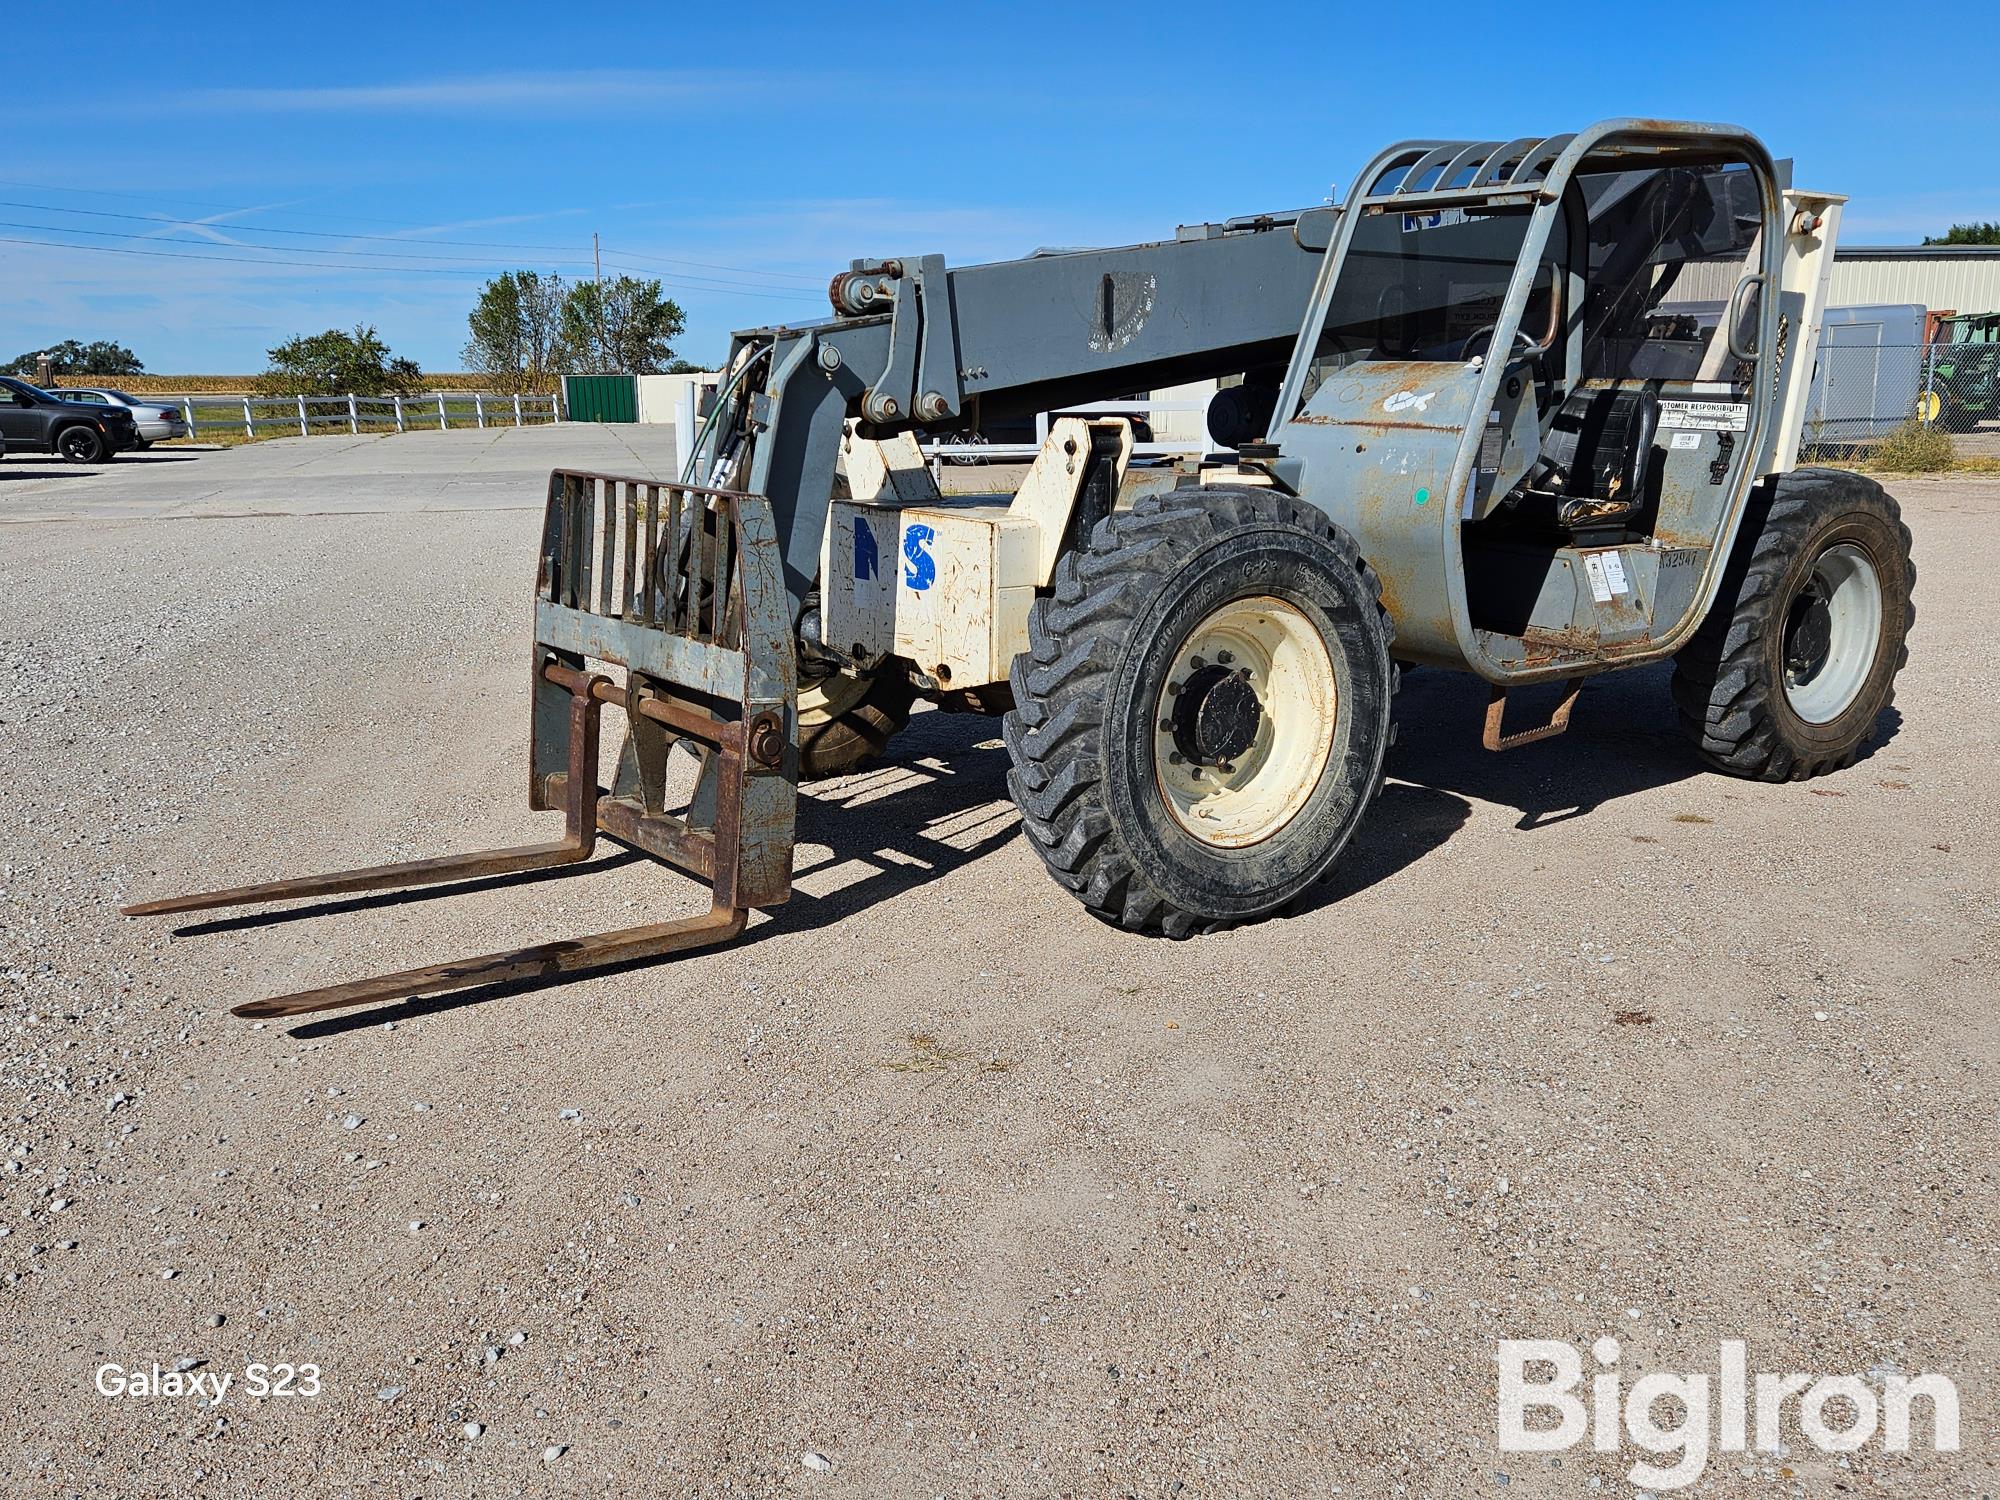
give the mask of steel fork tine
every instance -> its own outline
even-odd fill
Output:
[[[741,933],[748,917],[745,909],[716,906],[699,917],[614,931],[459,960],[241,1004],[231,1009],[234,1015],[251,1019],[278,1019],[450,991],[521,978],[544,978],[594,967],[663,956],[673,952],[726,941]]]
[[[425,885],[573,864],[591,857],[598,830],[596,812],[599,790],[596,780],[599,720],[596,686],[606,680],[599,674],[578,674],[572,685],[568,774],[565,779],[566,832],[561,840],[357,868],[195,893],[126,905],[119,909],[126,916],[161,915],[275,901]]]
[[[591,845],[567,838],[559,841],[394,863],[189,894],[122,906],[120,914],[136,917],[206,910],[214,908],[423,885],[565,865],[590,857]]]

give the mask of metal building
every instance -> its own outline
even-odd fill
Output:
[[[1916,303],[1933,310],[1949,309],[1963,313],[2000,312],[2000,246],[1897,246],[1841,245],[1836,247],[1829,298],[1829,306],[1855,306]]]

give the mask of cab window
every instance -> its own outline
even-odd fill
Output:
[[[1584,316],[1584,375],[1604,379],[1717,380],[1737,377],[1724,322],[1741,279],[1759,269],[1764,208],[1756,175],[1746,163],[1711,166],[1678,166],[1578,174],[1577,183],[1587,207],[1589,246],[1588,291]],[[1741,343],[1754,344],[1756,298],[1752,295],[1735,300]]]

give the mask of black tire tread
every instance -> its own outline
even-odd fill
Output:
[[[1099,806],[1099,717],[1105,683],[1151,589],[1142,586],[1141,575],[1169,576],[1190,548],[1254,521],[1269,521],[1275,505],[1286,523],[1316,532],[1355,569],[1379,612],[1385,640],[1393,642],[1394,624],[1381,602],[1381,584],[1350,537],[1314,506],[1278,491],[1260,492],[1253,501],[1240,492],[1219,489],[1150,495],[1096,523],[1085,546],[1058,563],[1052,594],[1036,601],[1029,614],[1030,649],[1016,657],[1010,674],[1015,706],[1006,716],[1002,733],[1013,764],[1006,782],[1021,815],[1024,834],[1054,879],[1077,896],[1094,916],[1122,928],[1183,938],[1240,925],[1179,910],[1150,882]],[[1394,693],[1396,668],[1391,664],[1390,693]]]
[[[1868,736],[1833,754],[1800,755],[1786,742],[1771,706],[1772,685],[1766,681],[1759,657],[1768,633],[1782,628],[1782,579],[1814,529],[1834,510],[1875,509],[1896,529],[1911,585],[1915,580],[1911,534],[1894,499],[1875,481],[1846,470],[1807,468],[1793,471],[1753,495],[1733,557],[1708,618],[1676,656],[1671,692],[1684,731],[1715,768],[1746,778],[1777,782],[1806,779],[1844,769],[1859,756]],[[1894,670],[1899,672],[1908,659],[1907,631],[1899,646]],[[1915,625],[1914,600],[1906,604],[1906,625]],[[1893,702],[1893,676],[1880,708]]]
[[[892,669],[879,673],[871,680],[865,696],[842,714],[813,724],[800,724],[798,735],[800,775],[802,780],[820,780],[842,775],[859,768],[884,752],[890,739],[906,725],[915,701],[915,691],[905,675]]]

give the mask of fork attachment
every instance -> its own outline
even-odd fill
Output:
[[[577,973],[726,941],[742,931],[750,908],[780,905],[790,894],[797,774],[793,638],[790,608],[770,506],[760,496],[557,469],[551,474],[536,592],[529,795],[531,808],[564,812],[565,834],[555,841],[347,870],[132,904],[123,914],[145,916],[435,884],[573,864],[590,858],[599,832],[710,883],[712,908],[701,916],[556,941],[240,1004],[232,1013],[249,1018],[284,1018],[518,979]],[[700,762],[693,798],[677,813],[666,810],[666,765],[675,744],[690,747]],[[601,710],[608,703],[625,711],[626,731],[611,791],[598,786]],[[586,665],[592,660],[626,668],[624,684]]]

